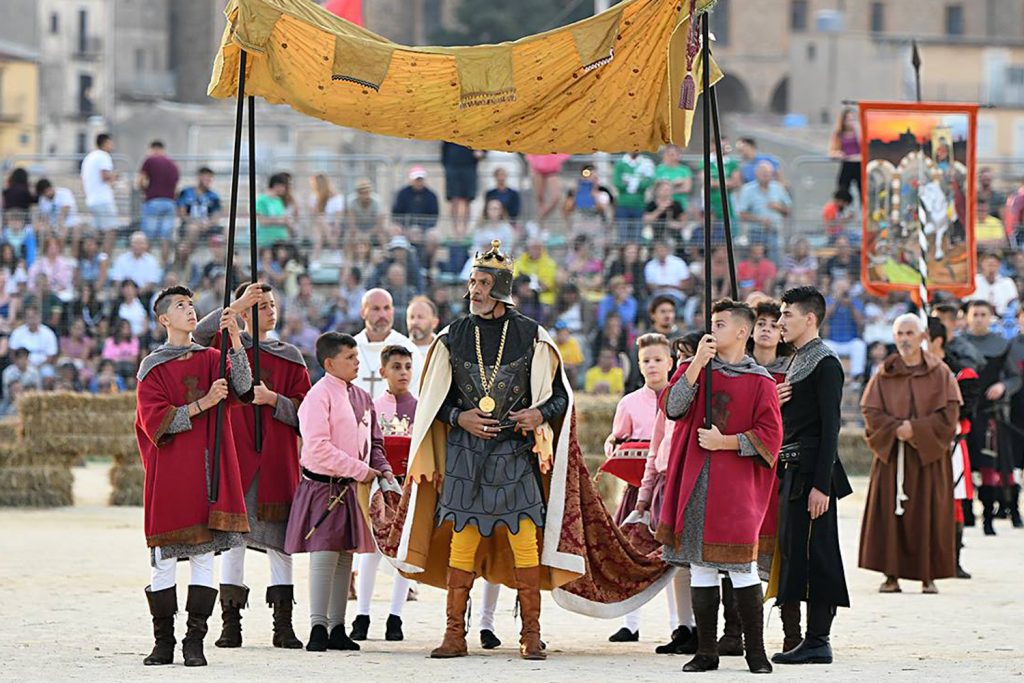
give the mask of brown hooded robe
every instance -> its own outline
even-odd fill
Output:
[[[955,574],[954,523],[950,450],[957,423],[961,396],[954,377],[945,364],[925,352],[922,363],[910,368],[898,353],[888,357],[880,371],[869,381],[861,401],[867,443],[874,453],[860,540],[859,567],[900,578],[924,581],[951,577]],[[905,418],[912,424],[913,438],[903,443],[904,459],[902,515],[897,515],[898,456],[900,443],[896,436],[897,429]]]

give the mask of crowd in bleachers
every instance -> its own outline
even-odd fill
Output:
[[[523,311],[553,329],[575,384],[584,391],[618,394],[639,382],[632,342],[642,332],[654,329],[673,337],[703,326],[703,167],[686,163],[677,147],[667,146],[658,155],[628,154],[600,164],[561,155],[526,156],[519,167],[492,164],[487,179],[478,171],[487,154],[444,142],[440,158],[444,178],[420,165],[406,169],[408,183],[390,198],[381,197],[368,177],[349,183],[348,193],[334,189],[340,180],[321,173],[300,180],[283,168],[265,180],[255,203],[258,276],[278,289],[282,312],[278,336],[298,346],[315,366],[313,344],[320,331],[360,329],[360,297],[370,287],[384,287],[393,294],[398,330],[404,327],[404,310],[411,298],[425,293],[437,305],[442,326],[461,313],[466,265],[471,255],[497,238],[517,259],[516,297]],[[200,315],[219,306],[226,272],[227,179],[202,166],[193,177],[182,178],[172,154],[156,141],[139,168],[114,168],[112,137],[103,135],[81,165],[81,192],[18,168],[10,170],[3,193],[3,224],[0,245],[0,359],[3,411],[10,412],[19,392],[36,389],[112,392],[132,389],[139,359],[163,341],[149,306],[156,290],[181,283],[195,290]],[[806,235],[792,231],[793,203],[782,163],[745,137],[727,144],[723,167],[728,202],[718,201],[718,168],[712,168],[712,296],[728,296],[730,280],[722,220],[726,211],[732,217],[740,298],[810,283],[826,292],[829,308],[823,336],[847,360],[852,386],[864,380],[892,342],[892,320],[912,308],[909,296],[870,297],[860,287],[860,222],[852,192],[859,191],[859,158],[842,123],[831,144],[840,171],[833,197],[822,209],[819,228]],[[1024,185],[1014,192],[993,182],[992,172],[980,171],[978,183],[978,237],[989,255],[980,259],[977,296],[993,302],[1005,335],[1017,335],[1016,313],[1024,272],[1024,256],[1014,247],[1024,218]],[[248,208],[239,216],[232,282],[250,279]],[[128,186],[137,199],[128,215],[118,208],[113,189]]]

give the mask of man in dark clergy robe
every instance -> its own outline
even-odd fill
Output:
[[[938,358],[921,350],[925,335],[924,322],[919,316],[907,313],[894,320],[893,331],[898,353],[888,356],[879,372],[869,381],[861,401],[867,443],[874,453],[860,539],[859,567],[884,573],[886,578],[879,592],[900,593],[899,578],[922,581],[922,593],[938,593],[934,580],[955,575],[954,524],[950,451],[958,420],[961,400],[954,375]]]
[[[146,592],[153,622],[155,643],[152,653],[143,661],[146,666],[172,664],[175,643],[173,618],[177,610],[175,569],[177,559],[190,559],[191,574],[186,609],[188,616],[183,652],[185,666],[206,666],[203,643],[217,596],[213,575],[213,553],[242,545],[242,534],[250,532],[232,426],[232,409],[224,411],[219,452],[214,443],[217,406],[230,396],[245,396],[252,391],[252,376],[234,314],[228,311],[221,317],[220,328],[228,332],[231,347],[228,353],[230,383],[220,375],[220,352],[195,344],[191,336],[198,323],[190,289],[172,286],[158,294],[153,307],[158,323],[165,328],[168,340],[143,359],[138,373],[136,435],[145,475],[144,493],[145,535],[151,551],[152,578]]]
[[[696,656],[684,666],[684,672],[702,672],[719,668],[717,629],[720,597],[719,571],[728,571],[742,632],[747,666],[752,673],[771,673],[772,667],[765,654],[763,640],[763,595],[757,564],[760,530],[770,503],[776,455],[783,439],[775,380],[746,353],[746,344],[755,324],[755,313],[748,305],[724,299],[714,303],[710,333],[701,339],[694,358],[680,364],[665,399],[665,416],[676,421],[661,513],[656,537],[664,546],[663,556],[669,564],[690,567],[691,593],[698,643]],[[705,396],[711,391],[711,424],[705,427]]]
[[[222,615],[222,632],[215,645],[222,648],[233,648],[242,646],[241,610],[248,605],[249,588],[243,583],[246,547],[266,552],[270,566],[270,582],[266,591],[266,602],[273,610],[273,646],[297,650],[303,646],[295,635],[292,623],[293,592],[292,557],[283,551],[290,509],[299,481],[299,452],[298,409],[310,386],[310,378],[301,352],[293,345],[274,339],[269,335],[277,326],[277,307],[274,293],[269,285],[244,283],[237,288],[230,310],[245,323],[241,336],[251,367],[255,368],[251,317],[253,305],[257,306],[260,356],[259,379],[253,386],[252,405],[239,405],[234,413],[235,441],[251,531],[245,538],[245,544],[222,553],[220,596]],[[218,349],[222,338],[217,332],[217,324],[224,312],[217,308],[201,320],[193,336],[198,343]],[[256,411],[260,413],[261,448],[257,449],[255,439]]]

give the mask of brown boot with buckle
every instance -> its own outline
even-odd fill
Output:
[[[430,658],[436,658],[440,659],[462,657],[468,654],[466,639],[466,615],[470,592],[475,578],[475,574],[449,566],[447,578],[447,625],[442,643],[430,653]]]
[[[546,660],[546,654],[543,648],[540,635],[540,619],[541,605],[540,582],[540,566],[525,568],[515,568],[515,575],[521,621],[520,656],[526,660]]]

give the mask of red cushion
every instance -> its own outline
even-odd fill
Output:
[[[644,474],[650,443],[645,441],[638,441],[634,442],[625,442],[618,445],[611,456],[600,466],[599,470],[616,477],[635,487],[640,487]]]
[[[411,436],[384,436],[383,439],[386,456],[389,463],[395,476],[400,477],[405,475],[407,470],[411,440]]]

